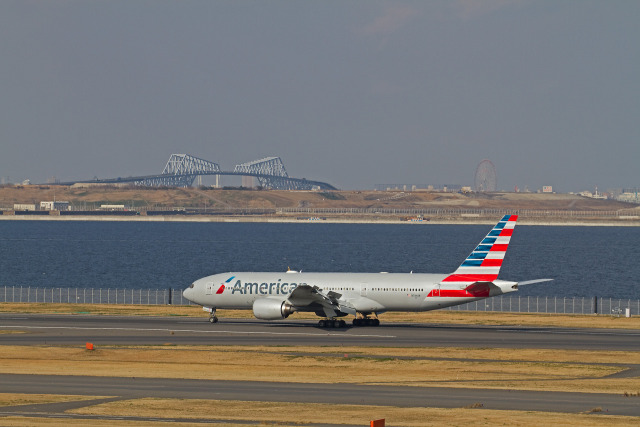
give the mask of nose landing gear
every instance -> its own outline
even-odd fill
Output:
[[[213,324],[218,322],[218,319],[216,315],[215,316],[216,311],[215,309],[211,309],[210,311],[209,322]]]

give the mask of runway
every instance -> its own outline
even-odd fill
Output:
[[[206,318],[64,315],[0,314],[0,330],[11,332],[27,332],[0,335],[0,343],[7,345],[80,344],[89,341],[95,344],[130,345],[134,344],[235,345],[311,345],[390,346],[452,347],[541,348],[586,350],[611,350],[640,351],[640,331],[631,330],[523,327],[451,325],[406,323],[383,323],[378,327],[350,327],[343,329],[319,329],[314,321],[289,321],[269,322],[239,319],[222,319],[218,324],[209,324]]]
[[[479,326],[385,323],[378,327],[351,327],[343,329],[319,329],[313,321],[284,321],[271,323],[252,320],[222,319],[218,324],[210,324],[206,318],[67,315],[0,314],[0,345],[83,345],[86,341],[99,345],[160,345],[164,344],[189,345],[280,345],[410,347],[447,347],[546,348],[559,349],[640,351],[640,331],[622,330]],[[41,393],[101,396],[115,396],[119,399],[154,397],[332,403],[397,406],[402,407],[421,406],[457,408],[478,403],[489,409],[579,413],[599,406],[610,415],[640,416],[639,398],[612,394],[549,392],[438,387],[368,386],[348,383],[348,377],[342,385],[316,383],[224,381],[181,379],[0,374],[0,390],[9,393]],[[15,407],[0,410],[0,416],[18,412]],[[41,411],[42,405],[33,405],[35,412]]]
[[[147,397],[189,399],[211,399],[257,401],[302,402],[410,407],[424,407],[459,408],[481,402],[484,409],[516,410],[573,413],[586,412],[595,407],[602,407],[608,414],[619,415],[640,416],[640,407],[638,399],[609,394],[550,392],[507,390],[396,386],[367,386],[352,384],[286,383],[239,381],[220,381],[180,379],[134,378],[32,375],[13,375],[1,374],[0,379],[0,390],[11,393],[48,393],[102,396],[118,396],[124,399],[130,399]]]

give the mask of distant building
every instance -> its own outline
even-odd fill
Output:
[[[251,176],[242,176],[241,183],[242,187],[248,188],[252,188],[256,187],[256,183],[257,179],[255,177]]]
[[[579,193],[578,194],[584,197],[587,197],[597,199],[606,199],[608,198],[605,194],[599,193],[597,188],[596,186],[594,194],[593,192],[587,191],[583,191]]]
[[[43,210],[53,211],[54,210],[61,211],[65,211],[70,210],[70,202],[66,201],[43,201],[41,202],[40,203],[40,209]]]
[[[553,193],[553,189],[552,186],[543,186],[542,188],[542,192],[545,193]]]
[[[406,192],[423,191],[436,191],[453,192],[460,191],[463,187],[457,184],[436,185],[418,184],[374,184],[374,191],[402,191]]]
[[[36,205],[35,203],[33,204],[14,204],[14,208],[13,206],[14,211],[35,211],[36,209]]]
[[[616,200],[633,203],[640,203],[640,199],[639,195],[640,189],[636,188],[630,188],[628,189],[623,189],[621,193],[616,195]]]
[[[121,204],[102,204],[100,207],[101,210],[116,211],[121,211],[128,210],[128,209],[127,205]]]

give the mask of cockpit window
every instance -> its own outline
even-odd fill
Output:
[[[190,288],[194,288],[194,284],[193,282],[190,286]]]

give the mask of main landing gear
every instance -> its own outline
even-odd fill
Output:
[[[358,312],[353,320],[353,326],[379,326],[380,322],[377,317],[377,313],[362,313]]]
[[[379,319],[375,318],[354,318],[353,321],[353,325],[356,326],[379,326],[380,323]]]
[[[360,317],[353,318],[353,326],[379,326],[381,321],[376,317],[370,317],[367,315],[359,314]],[[346,323],[344,320],[332,319],[323,319],[318,322],[318,326],[321,328],[346,328]]]
[[[322,328],[342,328],[346,327],[346,323],[344,320],[332,319],[323,319],[318,322],[318,326]]]

